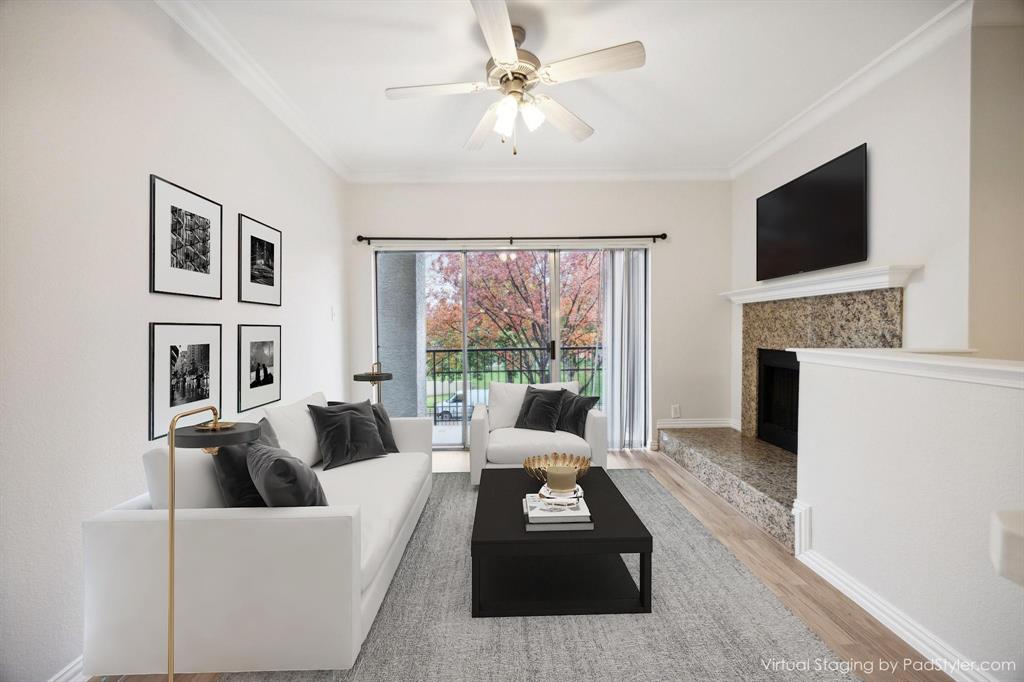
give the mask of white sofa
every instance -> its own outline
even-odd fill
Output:
[[[492,382],[488,394],[489,405],[474,406],[470,427],[471,480],[473,485],[479,485],[482,471],[486,468],[518,468],[527,456],[557,452],[589,456],[594,466],[607,467],[607,418],[600,410],[592,409],[587,416],[584,437],[562,431],[551,432],[514,428],[528,385]],[[578,381],[532,385],[538,388],[545,389],[566,389],[575,393],[579,392]]]
[[[314,467],[329,504],[325,507],[277,508],[183,508],[201,504],[204,492],[187,490],[188,468],[213,470],[211,457],[200,451],[177,450],[178,506],[176,513],[176,672],[350,669],[373,622],[431,490],[431,423],[429,418],[393,418],[392,425],[399,453],[323,471],[320,465]],[[167,509],[154,509],[149,494],[143,494],[84,522],[85,610],[84,672],[88,675],[158,673],[166,670]]]

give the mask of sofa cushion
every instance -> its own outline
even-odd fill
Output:
[[[489,387],[488,400],[488,424],[491,431],[502,428],[510,428],[514,427],[524,399],[528,385],[511,383],[491,382]],[[540,384],[529,384],[536,388],[550,390],[566,389],[575,393],[579,393],[579,385],[577,381]]]
[[[330,504],[336,506],[356,505],[360,507],[361,557],[361,587],[365,590],[377,573],[409,513],[426,478],[431,475],[430,455],[426,453],[401,453],[363,461],[324,471],[321,467],[314,468]]]
[[[511,428],[494,429],[490,434],[486,456],[488,462],[499,464],[521,464],[527,456],[547,454],[553,452],[562,452],[574,455],[591,456],[590,446],[583,438],[563,431],[549,432]]]
[[[175,503],[177,508],[219,508],[225,506],[217,481],[213,457],[200,449],[175,448]],[[143,454],[143,462],[152,509],[168,509],[168,449],[160,447],[151,450]]]
[[[321,458],[316,432],[309,412],[308,405],[326,406],[326,399],[322,393],[314,393],[303,400],[287,405],[268,406],[264,408],[266,416],[276,434],[281,448],[288,451],[291,455],[311,466],[317,463]]]

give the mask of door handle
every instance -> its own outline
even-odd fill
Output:
[[[549,348],[550,360],[554,361],[556,358],[556,340],[549,340]]]

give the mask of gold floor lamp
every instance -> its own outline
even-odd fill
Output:
[[[353,380],[360,382],[370,382],[372,389],[376,389],[376,402],[382,402],[381,393],[381,383],[393,379],[392,373],[383,371],[381,363],[377,361],[372,363],[370,372],[359,373],[353,374]]]
[[[201,448],[209,454],[216,455],[220,447],[246,443],[258,439],[260,435],[260,424],[244,422],[220,422],[218,409],[213,406],[205,406],[183,412],[174,416],[171,420],[168,431],[168,585],[167,672],[168,682],[173,682],[174,668],[174,576],[175,554],[175,449],[177,445],[190,448]],[[178,419],[209,411],[213,416],[211,421],[192,426],[177,428]]]

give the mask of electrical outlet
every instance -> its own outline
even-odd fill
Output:
[[[671,418],[675,419],[680,418],[681,414],[680,405],[674,403],[671,407]]]

